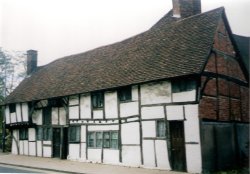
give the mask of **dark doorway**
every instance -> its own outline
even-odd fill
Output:
[[[66,159],[68,154],[68,128],[65,127],[61,130],[63,130],[63,133],[62,138],[63,136],[62,143],[61,142],[62,145],[62,152],[61,159]]]
[[[61,150],[60,151],[61,147],[61,128],[53,128],[53,157],[58,158],[60,158],[60,154]]]
[[[185,155],[184,132],[184,126],[183,121],[172,121],[169,123],[170,127],[171,146],[171,157],[172,169],[176,171],[186,171],[186,159]]]

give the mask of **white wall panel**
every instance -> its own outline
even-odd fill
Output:
[[[142,131],[143,133],[142,132],[143,137],[156,137],[156,126],[155,121],[143,121],[142,124]]]
[[[81,118],[83,119],[87,119],[91,118],[91,97],[89,93],[87,94],[81,95],[80,101],[81,105],[80,104],[81,110]]]
[[[12,142],[11,153],[14,154],[18,154],[18,150],[19,146],[18,148],[19,144],[19,135],[18,137],[19,131],[17,130],[13,130],[13,135]]]
[[[141,157],[140,146],[122,146],[122,162],[124,165],[137,167],[141,165]]]
[[[117,99],[118,101],[117,97],[117,93],[116,91],[114,92],[105,92],[105,98],[104,96],[105,102],[105,115],[106,113],[105,117],[108,118],[117,118],[118,116],[118,112]]]
[[[81,154],[80,159],[83,161],[87,160],[86,159],[86,143],[81,143]]]
[[[35,128],[28,128],[28,140],[31,141],[35,141],[36,139],[36,133]]]
[[[29,142],[29,155],[32,156],[36,156],[36,142]]]
[[[157,162],[157,168],[162,169],[170,170],[171,169],[169,160],[168,156],[168,152],[167,147],[166,140],[156,140],[155,143],[156,154]]]
[[[143,140],[143,152],[144,166],[147,167],[155,167],[155,157],[154,144],[154,140]]]
[[[186,155],[187,167],[187,171],[190,173],[201,173],[202,171],[202,167],[201,160],[202,162],[201,155],[201,151],[200,144],[196,145],[198,144],[186,144]]]
[[[103,163],[112,164],[118,164],[119,162],[119,150],[109,149],[103,149]]]
[[[135,123],[130,123],[122,124],[121,127],[121,140],[122,144],[140,144],[140,140],[139,123],[137,122],[133,122]]]
[[[180,102],[191,101],[195,101],[196,99],[196,90],[192,90],[192,91],[181,92],[177,93],[173,93],[173,102]]]
[[[59,122],[58,109],[57,107],[53,107],[52,110],[51,116],[51,120],[53,125],[58,125]]]
[[[86,142],[86,126],[82,125],[81,128],[81,142]]]
[[[11,123],[16,123],[17,121],[16,116],[16,112],[12,113],[10,113],[10,117]]]
[[[28,140],[25,140],[23,141],[24,145],[24,155],[28,155],[29,147]]]
[[[69,99],[69,105],[78,105],[79,103],[79,99],[78,95],[74,96],[70,96]]]
[[[163,82],[159,82],[149,83],[141,85],[141,102],[143,105],[145,104],[149,104],[166,103],[170,103],[171,101],[171,83],[167,81],[161,81]]]
[[[142,119],[151,119],[164,118],[164,110],[163,106],[155,106],[153,107],[142,107],[141,116],[142,114]]]
[[[79,119],[79,106],[72,106],[70,107],[69,108],[69,119]]]
[[[101,151],[103,150],[99,149],[88,149],[88,160],[93,162],[97,162],[101,163]]]
[[[126,117],[136,115],[140,114],[139,113],[139,111],[138,102],[128,102],[126,103],[121,103],[120,106],[120,116],[122,117]]]
[[[23,155],[24,153],[24,141],[22,140],[20,141],[19,142],[19,151],[20,155]]]
[[[80,157],[80,144],[69,144],[69,152],[68,159],[75,160],[79,159]]]
[[[183,106],[181,105],[177,105],[179,106],[166,106],[167,118],[167,120],[184,120],[184,113]]]
[[[103,119],[103,110],[94,110],[93,113],[93,118],[96,119]]]
[[[23,103],[21,104],[22,108],[23,120],[24,122],[28,122],[29,119],[28,118],[29,113],[27,112],[29,112],[28,105],[27,103]]]
[[[32,119],[33,123],[37,124],[38,125],[42,125],[42,110],[41,109],[39,110],[34,110],[33,114],[32,115]]]
[[[16,112],[17,118],[17,122],[22,122],[21,110],[21,106],[18,102],[16,105]]]
[[[42,157],[42,141],[37,141],[37,156]]]
[[[59,110],[59,124],[62,125],[66,125],[66,112],[64,108],[65,107],[60,107]]]
[[[52,141],[43,141],[43,144],[47,145],[51,145],[52,143]]]
[[[43,146],[43,157],[52,157],[52,148],[49,146]]]
[[[95,126],[88,126],[88,131],[102,131],[115,130],[119,130],[119,126],[117,125],[102,125],[98,126],[99,125]]]
[[[10,124],[10,117],[9,106],[6,106],[5,111],[5,118],[6,124]]]

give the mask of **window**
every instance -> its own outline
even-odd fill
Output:
[[[196,85],[195,86],[195,81],[191,80],[173,80],[172,83],[172,89],[173,93],[188,91],[194,90]]]
[[[102,92],[96,92],[98,93],[93,93],[92,96],[92,105],[94,109],[97,108],[103,108],[104,100],[104,93]]]
[[[37,127],[36,132],[36,136],[37,140],[42,140],[43,135],[42,137],[43,134],[43,130],[42,127]]]
[[[52,139],[52,128],[48,128],[44,127],[43,130],[43,140],[48,141]]]
[[[27,128],[23,128],[19,130],[19,139],[22,140],[28,140],[28,129]]]
[[[127,86],[129,87],[124,87],[118,90],[118,96],[120,101],[131,101],[132,100],[131,87],[132,86]]]
[[[164,121],[163,120],[159,120],[158,122],[157,120],[157,137],[166,137],[166,126]]]
[[[51,111],[52,111],[51,107],[45,107],[47,108],[43,108],[43,124],[46,125],[51,125]]]
[[[69,142],[80,142],[80,126],[75,126],[73,127],[69,127]]]
[[[88,132],[88,147],[97,148],[105,148],[118,149],[118,132],[116,131],[106,131],[102,132]]]
[[[9,108],[10,113],[15,113],[16,111],[16,105],[15,104],[11,104],[10,103]]]

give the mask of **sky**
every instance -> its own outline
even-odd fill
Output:
[[[138,34],[147,30],[152,26],[172,8],[172,0],[0,0],[0,47],[6,50],[27,51],[25,50],[33,49],[38,51],[38,65],[44,65],[58,58],[87,51],[101,46],[117,42]],[[218,7],[224,6],[233,33],[245,36],[250,36],[250,0],[201,0],[202,6],[202,12],[208,11]]]

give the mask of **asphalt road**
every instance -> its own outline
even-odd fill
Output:
[[[57,172],[55,172],[43,170],[32,169],[23,167],[19,167],[7,165],[4,165],[0,164],[0,173],[44,173],[57,174]]]

